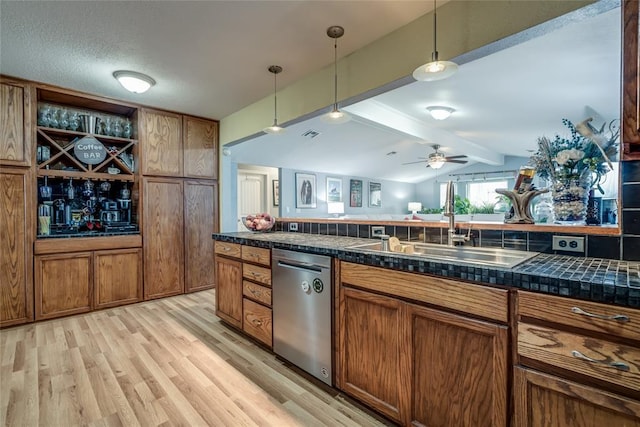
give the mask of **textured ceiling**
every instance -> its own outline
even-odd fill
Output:
[[[342,25],[346,30],[337,47],[341,58],[428,12],[433,4],[429,1],[81,1],[1,1],[0,6],[0,73],[175,111],[216,119],[220,119],[268,95],[273,87],[273,80],[267,69],[270,64],[282,65],[285,71],[277,77],[279,86],[283,87],[333,62],[333,44],[325,32],[330,25]],[[154,89],[140,96],[126,93],[110,75],[117,69],[128,69],[148,74],[158,82]]]

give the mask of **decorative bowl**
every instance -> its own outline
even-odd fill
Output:
[[[267,232],[271,230],[275,224],[275,217],[274,217],[267,213],[261,213],[253,215],[247,215],[246,217],[242,217],[242,221],[244,225],[249,231],[256,232]]]

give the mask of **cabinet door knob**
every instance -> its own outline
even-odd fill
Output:
[[[254,319],[253,322],[255,325],[259,327],[262,326],[263,322],[262,321],[258,319]]]
[[[586,361],[593,363],[604,365],[610,367],[623,371],[630,371],[630,366],[623,362],[612,361],[614,362],[603,361],[597,360],[589,357],[574,349],[571,353],[573,357]]]
[[[623,323],[630,320],[628,316],[620,314],[610,315],[593,314],[574,306],[571,309],[572,313],[583,315],[588,317],[595,318],[603,320],[612,320]]]

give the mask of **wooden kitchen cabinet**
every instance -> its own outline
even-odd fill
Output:
[[[410,385],[411,392],[409,425],[441,426],[507,426],[508,410],[508,327],[411,304],[408,309],[409,323],[407,338],[409,345],[409,370],[412,374]]]
[[[182,179],[177,179],[154,177],[143,177],[143,231],[144,277],[144,300],[180,294],[184,292],[184,228],[183,183]]]
[[[408,351],[406,343],[402,342],[403,333],[402,328],[406,326],[404,311],[405,306],[400,300],[344,287],[340,293],[339,365],[338,380],[341,389],[396,421],[401,422],[405,418],[404,409],[408,404],[402,400],[409,398],[408,379],[408,367],[402,365],[402,351]]]
[[[33,287],[32,244],[34,231],[31,226],[34,222],[34,209],[31,205],[33,200],[32,191],[31,174],[29,169],[3,166],[0,170],[0,315],[0,326],[9,326],[28,322],[33,320]]]
[[[14,166],[31,166],[31,135],[30,130],[32,125],[31,104],[31,89],[29,83],[4,78],[0,79],[0,164]]]
[[[623,44],[622,109],[621,137],[622,145],[622,160],[640,159],[640,76],[639,63],[640,47],[639,43],[640,31],[640,0],[623,0]]]
[[[142,299],[142,248],[132,248],[131,249],[111,250],[94,252],[94,308],[104,308],[137,302]]]
[[[182,116],[178,114],[150,109],[141,109],[141,132],[140,136],[141,152],[141,170],[143,175],[151,175],[181,177],[183,173],[182,124]]]
[[[214,252],[214,242],[211,236],[218,231],[217,207],[218,193],[216,181],[194,180],[184,180],[184,237],[185,249],[184,253],[185,275],[185,292],[192,292],[211,288],[215,286],[215,276],[211,267],[211,262]]]
[[[517,426],[600,426],[604,425],[640,426],[640,369],[637,362],[640,358],[640,310],[529,292],[519,291],[517,309],[517,361],[513,394],[515,403],[515,418]]]
[[[516,366],[514,373],[514,402],[515,408],[514,427],[540,427],[544,426],[563,427],[596,427],[611,426],[640,427],[640,402],[629,398],[584,385],[555,376]]]
[[[183,116],[183,143],[184,177],[193,178],[217,179],[218,122],[187,116]]]
[[[216,284],[216,315],[226,322],[240,329],[242,328],[242,305],[243,299],[242,292],[242,263],[240,259],[240,245],[217,241],[215,244],[215,258],[214,262],[215,266]]]
[[[45,255],[39,255],[35,257],[35,319],[39,320],[87,312],[92,309],[92,282],[93,278],[92,265],[92,252],[76,252],[67,254]]]
[[[349,263],[341,262],[340,271],[338,330],[338,387],[383,414],[404,425],[449,426],[506,426],[508,417],[508,333],[508,291],[445,279]],[[421,306],[420,301],[430,306]]]

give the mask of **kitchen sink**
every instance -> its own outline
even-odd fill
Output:
[[[452,247],[435,244],[416,243],[408,242],[401,242],[401,246],[410,247],[405,251],[405,255],[409,255],[421,257],[432,260],[449,261],[454,261],[483,266],[496,266],[508,268],[512,268],[532,258],[539,254],[536,252],[529,252],[495,248],[482,248],[458,246]],[[373,242],[364,244],[347,247],[346,249],[369,251],[381,253],[400,254],[403,252],[383,251],[381,242]]]

